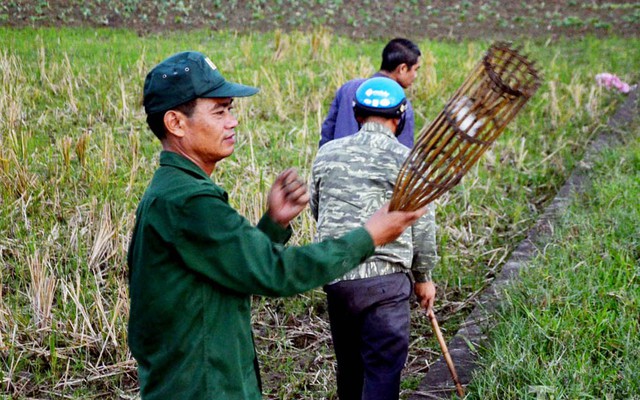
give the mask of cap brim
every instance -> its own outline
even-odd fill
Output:
[[[222,85],[198,97],[209,98],[215,98],[238,97],[246,97],[254,95],[259,92],[258,88],[235,83],[225,81]]]

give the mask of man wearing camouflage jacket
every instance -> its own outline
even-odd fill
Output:
[[[431,281],[430,272],[437,260],[435,237],[435,217],[432,205],[429,211],[394,242],[376,248],[374,255],[339,279],[325,286],[334,347],[338,364],[338,395],[341,400],[364,399],[398,399],[401,373],[408,354],[410,308],[409,301],[412,283],[418,299],[425,309],[431,308],[435,297],[435,287]],[[390,200],[398,173],[410,150],[398,142],[395,132],[401,132],[406,102],[403,90],[396,82],[387,78],[377,77],[365,81],[356,92],[353,109],[362,126],[357,134],[331,141],[319,149],[312,169],[311,196],[310,205],[318,227],[317,240],[337,237],[362,223],[379,207]]]

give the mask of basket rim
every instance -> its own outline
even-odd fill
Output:
[[[519,48],[513,48],[509,42],[496,42],[490,46],[482,60],[485,71],[491,80],[499,87],[501,91],[513,96],[519,97],[523,96],[529,98],[535,93],[540,85],[541,78],[533,62],[519,52]],[[502,78],[501,74],[497,73],[495,69],[495,63],[491,61],[498,58],[496,55],[499,51],[508,54],[510,58],[514,58],[518,60],[519,65],[524,65],[526,69],[523,71],[523,75],[531,76],[531,81],[524,81],[522,88],[516,89],[507,84]]]

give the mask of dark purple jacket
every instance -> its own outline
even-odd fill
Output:
[[[354,134],[360,129],[355,119],[353,111],[353,101],[357,88],[367,79],[361,78],[357,78],[347,82],[337,90],[335,97],[332,103],[328,114],[322,125],[319,147],[332,140]],[[407,109],[405,112],[406,123],[402,131],[398,137],[398,141],[407,147],[412,149],[414,142],[414,112],[410,102],[407,98]],[[386,76],[378,72],[371,77],[377,77]]]

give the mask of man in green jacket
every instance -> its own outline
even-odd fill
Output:
[[[144,102],[148,125],[161,142],[160,165],[139,204],[128,255],[130,294],[129,346],[138,363],[142,399],[261,399],[260,380],[250,322],[251,295],[286,296],[306,291],[324,284],[346,273],[373,254],[375,247],[392,241],[425,212],[389,212],[387,206],[381,208],[362,226],[334,239],[301,247],[284,247],[291,234],[290,221],[304,209],[309,199],[307,189],[294,170],[287,170],[278,176],[268,195],[268,209],[255,228],[229,205],[227,193],[210,178],[217,163],[233,153],[237,121],[231,111],[234,97],[246,97],[257,93],[258,89],[226,81],[211,60],[197,52],[183,52],[171,56],[152,69],[145,79]]]

